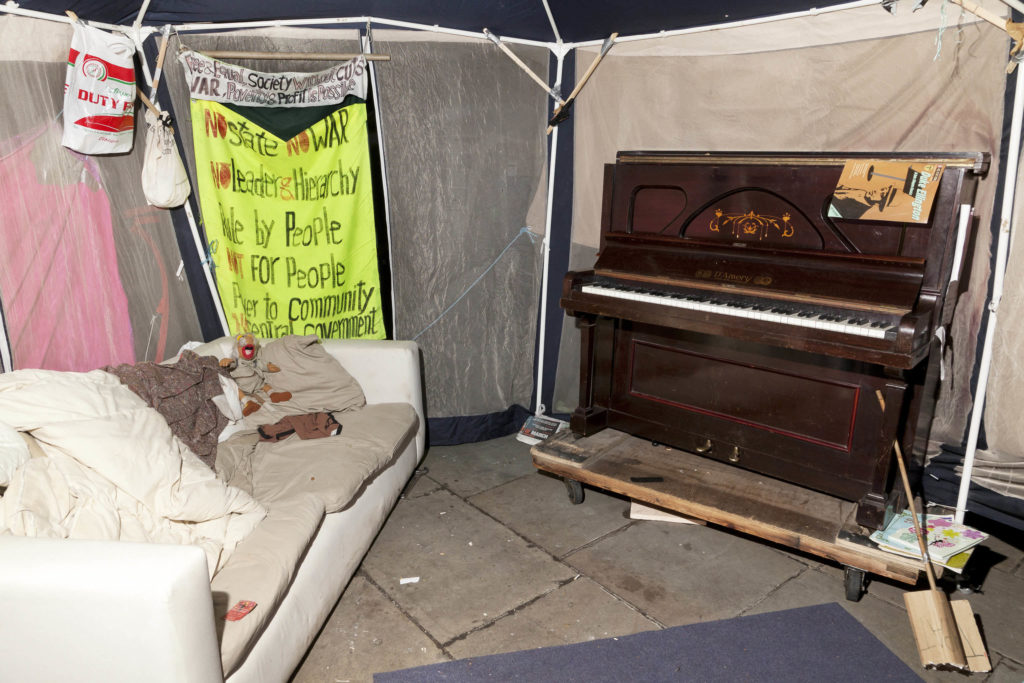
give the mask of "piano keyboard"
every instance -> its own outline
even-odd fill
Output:
[[[724,302],[710,296],[698,294],[675,294],[654,292],[631,287],[588,284],[581,287],[582,293],[619,299],[712,313],[735,317],[881,339],[891,331],[894,335],[897,327],[890,321],[867,318],[865,313],[841,312],[837,311],[817,312],[802,310],[791,304],[746,300]]]

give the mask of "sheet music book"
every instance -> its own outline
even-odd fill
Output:
[[[847,160],[840,177],[828,211],[828,217],[910,223],[927,223],[945,166],[941,164],[925,163],[903,163],[898,161],[868,160]]]

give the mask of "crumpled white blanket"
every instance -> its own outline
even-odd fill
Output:
[[[172,433],[163,417],[112,375],[99,370],[83,373],[36,370],[22,370],[0,375],[0,415],[7,424],[34,437],[48,457],[31,459],[16,470],[0,502],[0,533],[45,537],[98,539],[197,545],[206,552],[211,576],[222,566],[235,547],[265,517],[266,509],[245,492],[225,484]]]

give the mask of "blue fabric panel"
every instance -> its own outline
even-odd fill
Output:
[[[427,438],[430,446],[444,446],[483,441],[511,434],[519,430],[531,413],[525,407],[514,405],[504,411],[481,415],[440,418],[428,418]]]
[[[195,0],[152,0],[144,18],[145,25],[206,22],[249,21],[371,16],[478,32],[486,27],[497,35],[552,42],[555,37],[542,0],[449,0],[443,3],[432,0],[310,0],[288,3],[271,0],[221,0],[214,2]],[[716,2],[667,2],[660,0],[550,0],[549,4],[562,40],[568,42],[602,39],[617,31],[622,35],[640,34],[721,23],[842,4],[833,0],[817,3],[806,0],[720,0]],[[133,24],[140,7],[139,1],[115,0],[22,0],[19,5],[26,9],[63,15],[65,10],[74,10],[82,19],[117,24]]]
[[[922,480],[923,498],[930,502],[955,507],[958,498],[961,478],[954,470],[963,462],[964,449],[944,446],[941,453],[933,458],[925,468]],[[1024,530],[1024,500],[1003,495],[972,482],[969,489],[967,508],[968,512],[1013,528]]]
[[[814,606],[689,625],[582,643],[465,659],[374,675],[375,683],[418,683],[488,681],[586,681],[590,683],[630,681],[691,681],[732,683],[736,681],[785,681],[789,683],[831,681],[875,683],[882,681],[921,682],[921,678],[849,613],[835,602]]]
[[[201,259],[197,253],[188,218],[183,206],[170,210],[177,244],[184,266],[184,273],[188,282],[203,340],[209,341],[225,334],[213,298],[217,294],[209,289]],[[144,43],[146,58],[151,68],[155,66],[160,38],[153,36]],[[158,91],[158,101],[174,118],[174,111],[170,105],[171,99],[165,82],[161,82]],[[200,215],[196,200],[195,191],[189,197],[194,217]],[[187,158],[181,146],[181,137],[176,135],[175,141],[179,148],[179,154],[183,160]],[[205,241],[201,226],[196,227]],[[165,68],[170,66],[165,57]]]

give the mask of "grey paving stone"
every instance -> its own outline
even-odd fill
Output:
[[[585,578],[580,578],[553,591],[524,607],[450,645],[448,649],[453,656],[459,659],[476,656],[589,641],[657,629],[658,625],[605,591],[597,584]]]
[[[573,578],[575,573],[543,551],[529,544],[503,526],[447,491],[439,490],[429,494],[399,502],[365,559],[362,568],[405,611],[438,642],[444,645],[455,638],[484,625]],[[418,582],[402,584],[401,579],[417,578]]]
[[[1016,662],[1006,658],[1000,658],[998,662],[994,662],[993,670],[989,676],[985,679],[985,683],[1021,683],[1024,679],[1024,663]]]
[[[427,468],[429,477],[463,498],[484,491],[535,471],[530,452],[530,446],[516,440],[514,434],[498,439],[476,443],[430,448],[421,465]]]
[[[805,566],[762,544],[709,527],[658,522],[638,522],[631,526],[567,557],[565,561],[666,626],[680,625],[737,616],[757,603],[772,589],[803,571]]]
[[[389,671],[444,661],[448,658],[415,624],[399,611],[389,599],[363,577],[357,575],[351,582],[293,679],[293,683],[315,683],[340,681],[369,682],[375,672]]]
[[[585,501],[578,505],[571,504],[562,480],[539,472],[535,472],[471,497],[469,501],[534,543],[557,557],[561,557],[578,548],[630,523],[624,515],[629,506],[628,500],[585,487]]]
[[[1024,662],[1024,578],[998,571],[988,573],[982,588],[982,592],[961,596],[953,595],[952,599],[967,598],[980,622],[980,628],[988,646],[990,654],[994,651],[1018,662]]]

